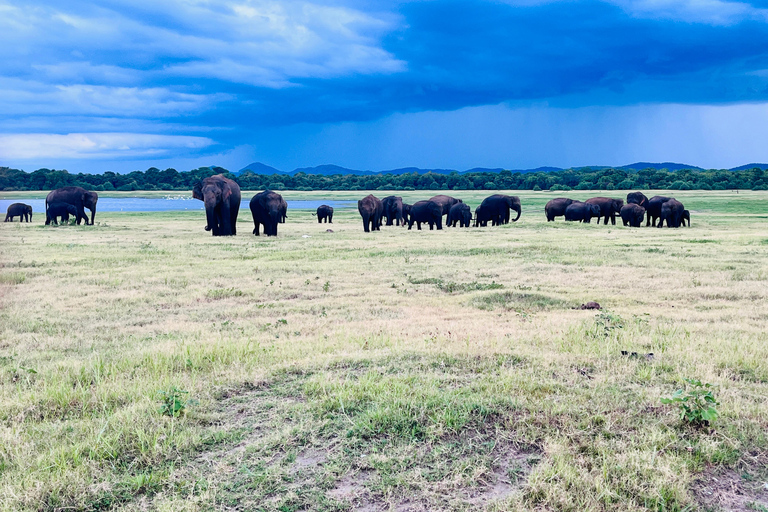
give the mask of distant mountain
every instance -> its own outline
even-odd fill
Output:
[[[472,173],[498,173],[506,169],[500,168],[473,168],[463,171],[458,171],[454,169],[426,169],[415,167],[409,167],[378,171],[361,170],[351,169],[332,164],[327,164],[311,167],[298,168],[288,172],[279,170],[268,165],[258,162],[254,162],[234,173],[239,175],[248,170],[259,175],[294,175],[298,173],[327,176],[334,175],[351,175],[366,176],[384,174],[398,175],[413,173],[421,174],[432,173],[448,175],[455,172],[459,174]],[[624,170],[665,169],[672,171],[687,169],[702,171],[706,169],[691,165],[671,162],[654,163],[650,162],[638,162],[613,168]],[[516,173],[559,172],[567,169],[557,167],[545,166],[531,169],[514,169],[509,172]],[[745,170],[755,168],[768,169],[768,164],[758,164],[754,163],[732,168],[731,171]],[[570,168],[579,171],[608,169],[612,166],[584,166]]]
[[[640,162],[635,163],[623,166],[617,167],[617,169],[628,170],[640,170],[652,168],[657,170],[666,169],[670,171],[675,171],[684,169],[701,170],[705,170],[699,167],[691,165],[669,162],[658,163]]]
[[[736,167],[729,169],[731,171],[736,171],[747,170],[755,168],[760,168],[758,169],[764,170],[768,169],[768,164],[750,163],[752,164],[748,164]]]
[[[238,175],[244,172],[249,170],[255,174],[260,175],[287,174],[283,171],[281,171],[273,167],[267,165],[260,162],[255,162],[246,166],[238,171],[233,173]]]

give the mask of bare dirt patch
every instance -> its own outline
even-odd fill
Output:
[[[695,480],[691,490],[697,502],[706,509],[715,511],[752,512],[768,512],[768,473],[764,467],[761,474],[753,473],[747,470],[742,471],[722,468],[705,471]]]

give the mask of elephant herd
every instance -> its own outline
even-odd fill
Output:
[[[443,226],[442,218],[446,215],[446,226],[469,227],[473,219],[471,208],[460,199],[445,195],[437,195],[427,200],[419,201],[411,205],[404,203],[400,196],[390,196],[380,199],[371,194],[358,201],[358,210],[362,218],[365,232],[379,230],[386,217],[386,225],[408,226],[409,231],[416,223],[417,229],[421,230],[421,224],[428,224],[431,230],[435,228],[441,230]],[[516,211],[517,215],[512,221],[517,221],[521,214],[521,205],[519,197],[498,194],[485,198],[475,211],[475,226],[485,226],[490,222],[494,225],[507,224],[510,220],[510,210]]]
[[[545,207],[545,213],[548,221],[554,221],[557,216],[564,216],[566,221],[577,221],[589,223],[592,218],[596,218],[599,225],[601,217],[607,226],[609,218],[615,226],[617,213],[621,218],[625,226],[640,227],[644,217],[646,218],[646,226],[652,226],[661,228],[666,221],[668,227],[677,228],[681,226],[690,225],[690,212],[684,208],[683,204],[674,198],[662,196],[655,196],[649,199],[642,192],[632,192],[627,195],[627,204],[623,200],[604,197],[595,197],[583,202],[565,198],[558,198],[550,200]]]
[[[429,199],[406,204],[400,196],[389,196],[382,199],[369,195],[358,201],[358,210],[361,215],[365,232],[379,231],[382,224],[413,227],[414,223],[420,231],[422,223],[441,230],[446,216],[445,226],[469,227],[474,220],[474,227],[514,223],[521,217],[521,203],[519,197],[500,194],[494,194],[484,199],[472,214],[470,207],[461,200],[447,195],[437,195]],[[590,222],[592,218],[616,225],[616,215],[620,216],[625,226],[639,227],[646,217],[646,226],[663,226],[666,221],[668,227],[690,226],[690,212],[675,198],[656,196],[649,199],[641,191],[627,194],[627,201],[605,197],[594,197],[583,202],[566,198],[551,199],[544,207],[547,221],[554,221],[556,217],[563,216],[566,221]],[[241,201],[241,191],[237,183],[220,174],[203,179],[193,187],[193,197],[204,202],[206,214],[206,231],[211,231],[213,236],[236,236],[236,223]],[[57,219],[67,222],[71,214],[79,224],[84,218],[86,225],[93,225],[98,197],[97,193],[78,187],[63,187],[49,193],[46,199],[46,224],[57,223]],[[277,236],[278,224],[285,223],[287,216],[287,203],[279,193],[269,190],[254,194],[249,204],[254,224],[253,234],[259,237],[261,225],[266,236]],[[8,207],[5,223],[17,216],[23,221],[31,222],[32,207],[21,203],[14,203]],[[333,223],[333,208],[322,204],[316,211],[318,222]],[[91,211],[90,220],[85,212],[85,207]],[[513,219],[511,211],[517,212]]]

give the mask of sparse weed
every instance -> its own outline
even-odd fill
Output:
[[[686,378],[685,381],[690,387],[686,390],[685,388],[676,390],[670,398],[661,398],[662,404],[674,404],[678,405],[681,413],[681,420],[693,426],[707,426],[718,417],[719,414],[716,408],[719,404],[712,393],[713,385],[706,383],[704,384],[698,380]]]

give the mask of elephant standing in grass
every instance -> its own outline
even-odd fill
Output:
[[[260,225],[264,225],[264,234],[267,236],[277,236],[278,232],[278,225],[284,214],[283,205],[284,201],[280,194],[270,190],[266,190],[253,196],[249,204],[255,227],[253,231],[254,235],[259,236]]]
[[[204,179],[193,186],[193,198],[203,201],[205,205],[207,223],[205,227],[205,231],[212,231],[212,236],[236,236],[236,223],[241,201],[241,193],[239,185],[234,181],[219,174]]]
[[[416,223],[418,230],[421,230],[421,223],[428,223],[431,231],[436,224],[438,230],[442,230],[442,206],[438,203],[430,200],[428,201],[418,201],[412,205],[409,217],[409,230],[411,229],[413,224]]]
[[[318,223],[322,223],[324,221],[327,223],[332,223],[333,213],[333,208],[327,205],[322,205],[317,208],[316,214],[318,219]]]
[[[689,210],[685,209],[683,212],[682,216],[681,221],[682,226],[685,227],[686,225],[686,220],[687,222],[687,226],[690,227],[690,214]]]
[[[451,227],[455,227],[457,223],[462,227],[469,227],[472,219],[472,215],[470,207],[464,203],[457,203],[451,207],[447,218],[446,225]]]
[[[383,205],[381,200],[372,195],[369,195],[358,201],[358,210],[362,218],[365,232],[380,230],[383,213]]]
[[[15,203],[8,206],[5,222],[12,222],[14,217],[18,216],[20,218],[20,222],[31,222],[32,218],[32,206],[21,203]]]
[[[388,196],[382,199],[383,211],[383,216],[386,217],[386,225],[389,226],[395,225],[400,226],[405,226],[405,222],[403,218],[403,204],[402,197],[398,196]]]
[[[88,191],[80,187],[68,186],[51,191],[47,196],[45,201],[47,210],[50,203],[67,203],[75,206],[76,210],[77,224],[79,225],[84,218],[87,226],[89,223],[88,218],[83,209],[88,208],[91,212],[90,224],[93,225],[98,197],[97,192]]]
[[[646,210],[640,205],[634,203],[630,203],[623,206],[620,211],[620,215],[624,226],[636,227],[640,227]]]
[[[646,210],[648,206],[648,199],[642,192],[637,192],[628,193],[627,198],[627,204],[636,204],[643,207]]]
[[[521,213],[521,203],[518,196],[511,196],[499,194],[494,194],[484,199],[480,206],[484,215],[496,225],[505,224],[509,223],[510,219],[510,210],[514,210],[517,214],[515,218],[510,220],[515,223],[520,217]]]
[[[549,200],[545,206],[545,214],[548,222],[550,221],[554,221],[556,217],[560,216],[564,216],[566,208],[574,202],[572,199],[566,198],[557,198],[555,199]]]
[[[671,199],[671,198],[663,196],[655,196],[648,200],[646,211],[646,227],[651,226],[656,226],[656,222],[661,216],[661,212],[663,204]]]
[[[404,225],[407,225],[409,221],[410,213],[412,205],[410,204],[403,203],[403,221]]]
[[[600,206],[579,201],[575,201],[565,209],[565,221],[579,221],[590,224],[591,218],[596,217],[600,214]]]
[[[616,199],[604,197],[596,197],[587,200],[586,203],[596,205],[600,208],[600,213],[597,217],[597,223],[600,224],[600,218],[604,217],[604,225],[607,225],[610,217],[612,225],[616,225],[616,215],[620,213],[621,209],[624,205],[624,201],[621,199]]]
[[[55,203],[50,203],[46,205],[46,218],[45,225],[50,225],[51,221],[54,225],[58,225],[57,219],[60,218],[62,223],[67,223],[69,220],[69,215],[77,216],[77,209],[75,206],[68,203],[60,202]]]
[[[462,200],[450,196],[444,195],[436,195],[428,200],[436,203],[440,205],[442,211],[442,215],[448,215],[452,206],[463,202]]]
[[[481,205],[476,208],[474,216],[475,221],[474,226],[477,227],[486,227],[489,220],[494,227],[498,222],[498,215],[494,217],[490,214],[490,210],[481,204]]]
[[[282,197],[279,193],[278,195],[280,195],[280,205],[279,209],[280,213],[280,219],[279,223],[284,223],[286,222],[287,214],[287,207],[288,207],[287,203]]]
[[[680,227],[683,217],[685,209],[682,203],[673,198],[672,198],[662,204],[660,218],[658,228],[662,228],[665,221],[667,222],[667,227],[678,228]]]

